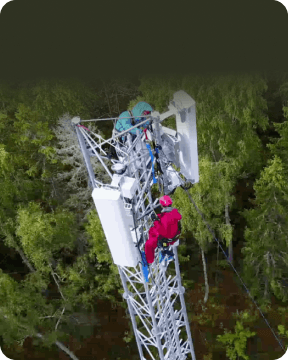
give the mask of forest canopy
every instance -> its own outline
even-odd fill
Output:
[[[122,78],[108,82],[86,83],[74,80],[42,80],[16,84],[0,83],[0,257],[0,335],[4,344],[22,344],[27,337],[41,337],[43,345],[49,346],[59,340],[66,341],[68,334],[64,324],[69,324],[70,316],[80,307],[92,311],[96,297],[126,306],[121,296],[123,291],[117,268],[113,262],[97,212],[93,203],[84,161],[74,132],[69,123],[73,116],[79,116],[83,119],[114,117],[131,108],[139,101],[147,101],[156,111],[165,112],[174,92],[184,89],[196,102],[200,182],[188,190],[227,252],[229,259],[239,271],[254,298],[262,304],[270,304],[273,297],[286,308],[288,299],[288,112],[288,75],[274,77],[264,74],[249,75],[144,77],[137,83]],[[183,216],[179,256],[181,264],[189,267],[189,259],[196,247],[201,254],[205,275],[205,303],[210,295],[205,256],[217,250],[214,239],[182,188],[178,188],[172,197],[174,205]],[[111,135],[111,123],[100,122],[90,127],[106,139]],[[237,190],[242,183],[251,184],[250,200],[245,202]],[[93,158],[92,168],[100,179],[106,176],[99,162]],[[241,241],[235,239],[240,223],[244,225]],[[164,125],[173,127],[175,122],[173,118],[169,118]],[[235,258],[234,250],[236,246],[242,248]],[[51,288],[57,295],[52,298],[48,295]],[[185,280],[189,284],[187,272],[183,270]]]

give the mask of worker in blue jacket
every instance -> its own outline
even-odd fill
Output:
[[[132,127],[145,120],[143,116],[151,114],[153,110],[151,106],[147,103],[142,101],[142,102],[137,103],[132,110],[133,111],[125,111],[121,113],[117,122],[115,128],[118,132],[121,132],[127,130]],[[144,123],[139,130],[141,134],[143,130],[149,126],[150,122],[151,121],[147,121],[147,123]],[[132,136],[132,142],[136,137],[136,128],[135,128],[128,132],[133,135]],[[127,140],[126,133],[122,138],[123,143]]]

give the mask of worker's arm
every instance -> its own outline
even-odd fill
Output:
[[[174,209],[171,211],[175,213],[173,215],[176,220],[181,220],[182,219],[182,215],[179,213],[177,209]]]

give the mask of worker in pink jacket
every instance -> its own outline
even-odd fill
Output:
[[[179,228],[180,223],[179,222],[182,218],[182,217],[178,210],[168,206],[172,204],[172,200],[169,196],[165,196],[161,197],[159,201],[163,208],[162,212],[158,216],[158,220],[154,221],[153,227],[149,228],[149,238],[145,245],[145,253],[147,261],[149,264],[153,263],[155,256],[155,250],[158,246],[164,250],[164,254],[173,255],[172,252],[167,250],[169,246],[175,243],[177,239],[181,232]]]

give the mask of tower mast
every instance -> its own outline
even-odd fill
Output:
[[[181,169],[181,173],[186,180],[195,183],[199,181],[197,143],[195,101],[183,91],[178,91],[169,106],[169,111],[161,115],[155,111],[133,127],[137,132],[134,140],[129,130],[118,133],[113,129],[112,139],[104,140],[99,135],[95,136],[81,125],[81,118],[72,119],[89,176],[93,199],[115,264],[117,265],[124,290],[123,296],[127,303],[139,352],[140,359],[183,360],[189,358],[196,360],[184,298],[185,289],[182,285],[177,250],[179,240],[171,246],[175,258],[160,257],[161,249],[157,248],[155,252],[155,261],[149,267],[145,259],[144,246],[148,238],[148,231],[153,223],[152,219],[160,199],[152,199],[151,186],[157,182],[163,186],[164,193],[168,194],[181,184],[181,178],[175,174],[172,163]],[[103,167],[111,178],[111,183],[104,184],[97,180],[90,161],[90,156],[96,156]],[[105,143],[114,147],[119,160],[110,160],[112,167],[110,171],[106,152],[102,147]],[[161,121],[172,115],[176,116],[177,131],[161,126]],[[146,134],[139,130],[148,120],[150,125]],[[161,169],[161,175],[155,175],[156,159]],[[146,138],[148,132],[149,139],[156,144],[155,150],[151,148],[151,144]],[[119,140],[124,134],[127,138],[123,145]]]

